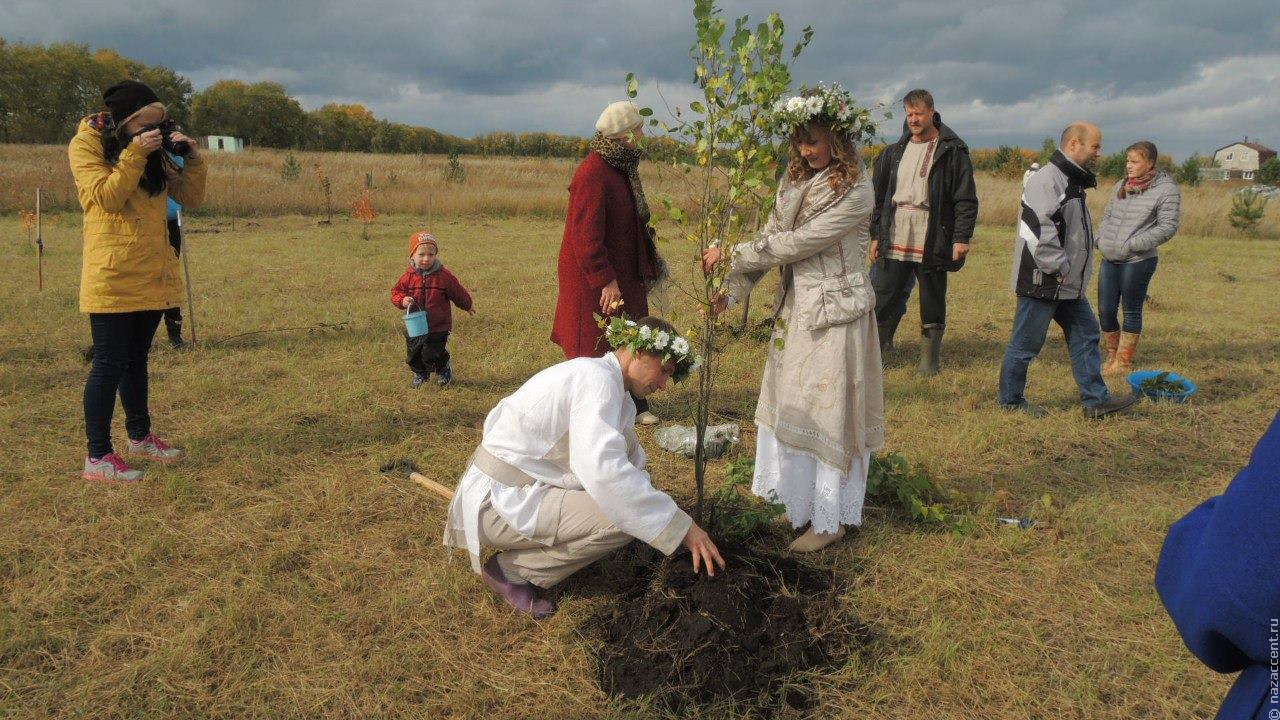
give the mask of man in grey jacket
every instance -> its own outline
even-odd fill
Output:
[[[1092,266],[1093,231],[1084,193],[1098,184],[1091,170],[1101,153],[1102,132],[1091,123],[1075,122],[1063,131],[1059,148],[1048,163],[1029,178],[1024,188],[1018,236],[1015,245],[1012,283],[1017,299],[1013,330],[1001,367],[999,401],[1003,407],[1041,417],[1047,413],[1043,407],[1028,403],[1024,395],[1028,366],[1044,345],[1050,320],[1059,323],[1067,340],[1074,379],[1078,386],[1086,417],[1097,418],[1132,406],[1139,398],[1133,394],[1123,397],[1112,397],[1101,375],[1098,322],[1085,295]]]

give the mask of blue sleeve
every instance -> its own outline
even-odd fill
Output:
[[[1211,669],[1224,673],[1244,671],[1218,717],[1250,717],[1265,715],[1271,684],[1256,682],[1270,670],[1272,638],[1280,639],[1276,623],[1280,621],[1280,414],[1255,447],[1249,464],[1235,477],[1221,496],[1209,499],[1171,526],[1156,568],[1155,585],[1160,597],[1188,648]]]
[[[167,215],[167,219],[171,221],[177,219],[178,213],[182,208],[181,204],[179,203],[171,196],[168,198]],[[170,154],[170,158],[174,161],[177,166],[181,168],[185,165],[185,160],[182,156]]]

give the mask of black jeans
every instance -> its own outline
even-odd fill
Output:
[[[925,271],[922,263],[900,261],[887,258],[882,258],[872,265],[870,276],[876,295],[876,321],[885,327],[896,328],[905,313],[908,299],[912,290],[913,280],[919,282],[920,290],[921,326],[945,325],[946,315],[946,304],[947,272],[943,270]]]
[[[438,333],[430,333],[426,335],[415,337],[406,337],[407,356],[405,361],[415,373],[425,376],[433,372],[438,372],[449,365],[450,357],[446,345],[449,331]]]
[[[163,311],[156,310],[121,313],[90,313],[90,320],[93,343],[93,363],[85,385],[84,398],[84,412],[89,456],[96,459],[113,452],[110,433],[117,392],[125,412],[127,434],[130,439],[142,440],[151,432],[151,425],[148,407],[148,354]]]
[[[173,307],[164,311],[164,318],[166,326],[171,334],[177,332],[180,336],[181,330],[182,316],[180,307]],[[168,227],[168,239],[176,254],[181,255],[181,229],[177,219],[169,219],[167,223]]]

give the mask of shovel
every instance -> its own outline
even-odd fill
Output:
[[[389,460],[380,467],[380,471],[385,474],[407,473],[408,478],[446,501],[451,501],[454,495],[453,490],[435,481],[430,479],[418,472],[418,468],[412,460],[405,458]]]

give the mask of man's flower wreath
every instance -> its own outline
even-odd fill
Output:
[[[598,325],[605,330],[607,340],[614,349],[625,347],[634,352],[643,351],[659,356],[664,363],[671,362],[675,364],[675,371],[671,378],[676,382],[681,382],[702,365],[702,358],[694,354],[691,343],[684,337],[647,326],[642,326],[624,316],[603,317],[596,315]]]

